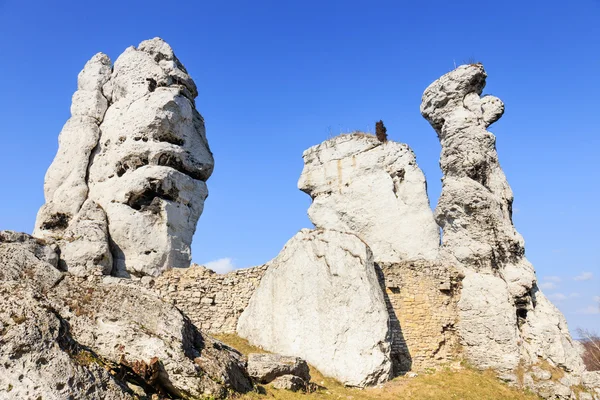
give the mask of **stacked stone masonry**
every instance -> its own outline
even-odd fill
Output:
[[[199,265],[193,264],[190,268],[182,269],[171,269],[148,282],[158,292],[163,299],[175,305],[185,313],[194,323],[199,328],[208,333],[234,333],[239,316],[247,306],[250,298],[256,289],[267,267],[261,266],[238,270],[225,274],[218,274],[211,270]]]
[[[388,309],[393,334],[392,353],[394,364],[394,374],[398,375],[410,370],[423,370],[450,361],[457,350],[457,338],[455,330],[457,312],[456,305],[459,295],[461,275],[453,268],[434,261],[418,260],[399,263],[380,263],[378,272]],[[212,334],[225,333],[235,333],[238,320],[267,269],[266,265],[234,271],[226,274],[218,274],[207,268],[195,264],[187,269],[172,269],[155,278],[142,280],[165,300],[177,306],[202,330]]]
[[[381,263],[378,271],[389,313],[393,336],[392,343],[392,355],[394,362],[394,372],[397,376],[410,370],[422,370],[450,361],[456,355],[458,340],[455,329],[457,314],[456,304],[459,297],[461,275],[453,268],[435,261],[416,260],[399,263]]]

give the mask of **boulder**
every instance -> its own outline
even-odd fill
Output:
[[[306,390],[307,386],[307,382],[301,378],[297,376],[293,375],[285,375],[277,377],[272,383],[272,385],[275,389],[284,390],[289,390],[295,392],[299,391]]]
[[[248,355],[248,364],[247,368],[249,376],[260,383],[268,383],[279,377],[286,375],[292,375],[298,377],[307,382],[310,381],[310,377],[309,368],[306,361],[298,357],[283,356],[278,354],[260,353],[253,353]]]
[[[196,86],[167,43],[156,38],[141,43],[138,48],[130,47],[115,61],[113,68],[109,57],[99,52],[86,64],[78,79],[78,89],[73,98],[70,118],[60,134],[58,152],[46,175],[45,186],[45,202],[38,214],[34,235],[57,243],[61,250],[61,266],[74,274],[82,276],[112,273],[119,276],[140,275],[157,275],[169,267],[188,267],[191,259],[190,244],[208,192],[205,181],[211,176],[214,163],[206,137],[203,118],[195,108]]]
[[[303,229],[290,240],[276,258],[267,264],[267,271],[238,322],[237,331],[240,336],[265,349],[276,353],[293,355],[302,358],[326,375],[337,379],[349,386],[364,386],[384,382],[390,378],[392,366],[390,358],[391,336],[385,300],[375,271],[372,253],[368,246],[355,235],[327,230],[313,230]]]
[[[372,250],[376,262],[396,262],[409,259],[434,259],[437,255],[439,244],[439,229],[433,217],[427,194],[425,176],[417,164],[414,153],[407,145],[391,141],[381,142],[372,134],[354,133],[337,136],[307,150],[303,153],[304,167],[298,185],[300,189],[310,195],[313,201],[308,211],[309,218],[317,228],[354,233],[368,244]]]

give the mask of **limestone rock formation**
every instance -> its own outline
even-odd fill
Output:
[[[304,168],[298,184],[300,189],[310,195],[313,201],[308,211],[310,219],[317,228],[354,233],[367,243],[372,250],[376,262],[392,262],[410,259],[434,259],[437,255],[439,244],[439,229],[434,220],[427,195],[425,177],[416,163],[415,155],[407,145],[390,141],[381,142],[374,136],[361,133],[336,136],[303,152]]]
[[[61,265],[72,273],[80,276],[112,273],[116,275],[157,275],[168,267],[188,267],[190,262],[190,244],[207,195],[206,181],[212,173],[214,162],[206,138],[203,118],[195,109],[196,86],[167,43],[157,38],[140,43],[137,48],[129,47],[112,65],[109,57],[99,52],[88,62],[80,74],[71,109],[72,115],[60,134],[58,152],[46,175],[45,184],[45,202],[38,215],[34,235],[56,242],[61,249]]]
[[[442,148],[440,163],[444,175],[442,193],[435,211],[436,220],[443,231],[441,258],[459,268],[465,276],[462,282],[462,293],[458,303],[459,315],[458,332],[466,354],[473,364],[482,368],[493,368],[511,379],[516,379],[513,373],[519,365],[532,366],[543,360],[571,374],[568,382],[558,382],[552,391],[561,391],[579,383],[583,365],[573,340],[570,336],[563,316],[545,297],[537,287],[534,269],[524,256],[524,241],[514,228],[512,221],[512,209],[513,195],[498,161],[495,145],[495,136],[485,129],[501,117],[505,107],[499,98],[492,96],[481,96],[487,76],[481,64],[463,65],[443,76],[428,87],[423,94],[421,112],[437,132]]]
[[[391,373],[389,317],[375,270],[371,250],[356,235],[327,230],[310,230],[304,229],[290,239],[278,256],[270,262],[260,284],[238,322],[237,332],[252,343],[273,352],[301,357],[326,375],[333,377],[350,386],[363,386],[383,382],[389,379]]]
[[[109,277],[107,283],[98,277],[81,278],[60,272],[55,266],[57,258],[52,249],[28,235],[5,231],[0,233],[0,338],[0,398],[36,398],[61,399],[65,398],[130,399],[141,393],[149,397],[154,393],[181,398],[208,396],[223,398],[230,390],[245,392],[252,388],[241,354],[202,333],[176,308],[160,300],[155,294],[132,281]]]

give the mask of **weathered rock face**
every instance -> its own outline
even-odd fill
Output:
[[[414,153],[407,145],[390,141],[380,142],[375,136],[359,133],[336,136],[303,152],[304,168],[298,184],[300,189],[310,195],[313,201],[308,211],[310,219],[317,228],[354,233],[366,242],[372,250],[376,262],[393,262],[411,259],[434,259],[437,255],[439,244],[439,229],[434,220],[427,195],[425,177],[416,162]]]
[[[584,367],[570,336],[563,316],[543,295],[537,287],[534,269],[524,256],[524,241],[514,228],[512,221],[512,207],[513,195],[498,161],[494,135],[485,129],[501,117],[504,111],[504,104],[494,96],[480,96],[485,85],[486,74],[481,64],[462,66],[440,78],[425,90],[420,111],[437,132],[442,148],[440,163],[444,175],[442,193],[435,211],[436,220],[443,230],[441,259],[460,268],[464,274],[461,297],[458,304],[459,314],[459,334],[466,353],[471,362],[482,368],[491,368],[510,374],[522,361],[527,367],[544,360],[573,374],[573,380],[568,384],[561,382],[557,386],[574,385]]]
[[[195,108],[196,86],[167,43],[157,38],[140,43],[139,48],[130,47],[117,59],[113,68],[108,57],[100,52],[88,62],[78,78],[78,91],[74,94],[70,117],[59,138],[59,150],[46,176],[45,185],[46,204],[40,209],[34,235],[57,242],[61,249],[61,261],[64,268],[77,275],[106,274],[111,272],[116,275],[157,275],[168,267],[188,267],[190,262],[190,244],[208,192],[205,183],[212,173],[214,162],[206,138],[203,119]]]
[[[7,283],[3,281],[0,285],[0,330],[2,334],[0,341],[0,399],[35,399],[40,398],[56,400],[68,398],[87,399],[134,399],[132,392],[125,383],[118,380],[98,363],[87,361],[91,355],[74,341],[64,320],[30,288],[15,282]]]
[[[260,284],[238,322],[238,334],[253,343],[273,352],[301,357],[325,374],[352,386],[363,386],[386,381],[391,375],[389,316],[374,267],[372,252],[356,235],[325,230],[312,231],[304,229],[291,239],[277,257],[270,262]]]
[[[179,311],[133,281],[114,278],[81,278],[62,273],[53,266],[57,259],[52,249],[27,235],[0,231],[0,344],[0,398],[5,398],[2,391],[10,391],[9,398],[38,398],[63,399],[72,395],[76,398],[128,399],[141,392],[148,396],[155,393],[182,398],[207,396],[224,397],[229,390],[244,392],[252,388],[241,354],[202,333]]]

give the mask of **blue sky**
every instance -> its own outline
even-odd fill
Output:
[[[193,259],[199,263],[225,259],[216,265],[246,267],[261,264],[273,258],[298,229],[311,226],[306,214],[311,199],[295,187],[302,168],[301,151],[343,131],[372,129],[383,118],[391,139],[409,143],[428,179],[430,199],[434,207],[440,192],[439,145],[435,133],[419,113],[420,95],[432,81],[470,58],[484,63],[489,76],[486,91],[503,99],[507,112],[490,130],[497,135],[500,160],[515,194],[515,224],[526,241],[526,254],[537,270],[541,287],[566,315],[571,329],[581,327],[599,330],[600,254],[598,199],[600,133],[598,128],[600,81],[600,1],[451,1],[406,2],[390,1],[182,1],[178,2],[138,1],[0,1],[0,40],[2,83],[0,99],[2,143],[0,147],[0,228],[31,232],[37,210],[43,202],[43,177],[57,150],[57,136],[69,115],[69,107],[78,72],[92,55],[101,50],[114,59],[127,47],[158,35],[170,43],[200,88],[196,106],[205,118],[208,138],[216,159],[215,171],[208,183],[210,194],[193,243]]]

